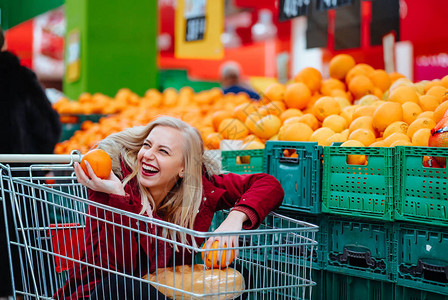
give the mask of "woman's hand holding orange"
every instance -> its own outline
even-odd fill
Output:
[[[243,223],[247,220],[247,216],[243,212],[237,211],[231,211],[225,220],[221,224],[214,232],[216,233],[223,232],[237,232],[242,230]],[[238,241],[239,237],[236,235],[230,236],[229,234],[224,236],[218,236],[209,238],[204,245],[204,249],[222,248],[226,247],[231,248],[238,247]],[[235,250],[225,250],[224,254],[222,250],[217,253],[217,262],[213,261],[214,268],[219,266],[226,267],[232,263],[233,259],[237,257],[239,253],[238,248],[235,254]],[[214,254],[208,254],[207,257],[208,259],[210,255]],[[203,255],[204,262],[206,262]]]
[[[74,167],[75,174],[79,182],[87,187],[91,189],[99,192],[103,192],[108,194],[125,195],[125,191],[119,178],[111,171],[108,178],[104,179],[98,178],[90,165],[86,160],[86,164],[88,175],[84,172],[79,163],[75,162]]]

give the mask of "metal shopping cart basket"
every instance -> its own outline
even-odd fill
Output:
[[[87,269],[94,273],[96,283],[113,274],[152,286],[170,299],[241,299],[311,299],[313,283],[311,276],[313,253],[317,245],[315,238],[318,226],[271,213],[257,230],[246,230],[236,233],[222,233],[218,235],[239,235],[239,246],[215,250],[233,250],[239,253],[229,268],[219,267],[210,270],[202,262],[202,254],[209,255],[201,246],[193,241],[218,236],[213,231],[226,216],[226,211],[216,212],[210,232],[198,232],[166,222],[121,210],[89,200],[86,188],[77,182],[73,172],[73,162],[80,160],[80,156],[74,153],[70,155],[0,155],[0,171],[1,193],[0,203],[3,207],[7,228],[11,273],[15,279],[14,296],[23,296],[27,299],[48,299],[53,297],[58,290],[66,284],[73,270]],[[117,234],[103,236],[109,246],[101,258],[85,259],[91,249],[85,243],[98,227],[91,224],[102,224]],[[151,258],[141,257],[143,243],[149,243],[159,250],[155,250],[156,270],[146,269],[148,274],[136,274],[129,271],[129,265],[147,264]],[[77,276],[68,284],[77,285],[92,284],[91,279]],[[118,247],[137,253],[132,259],[139,261],[124,262],[123,250]],[[9,162],[29,162],[27,167],[10,167]],[[160,256],[172,256],[171,263],[159,264]],[[131,235],[136,238],[137,244],[126,245]],[[188,265],[193,267],[196,272],[189,272]],[[79,298],[89,295],[77,294]]]

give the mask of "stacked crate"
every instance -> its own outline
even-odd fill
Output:
[[[423,158],[430,156],[444,159],[448,158],[448,149],[444,148],[412,147],[398,147],[395,165],[395,239],[397,244],[396,291],[396,299],[421,299],[448,300],[448,168],[429,168],[423,166]]]

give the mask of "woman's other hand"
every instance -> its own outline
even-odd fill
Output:
[[[111,171],[107,179],[102,179],[96,176],[90,164],[86,160],[85,164],[88,171],[88,176],[84,172],[79,163],[75,162],[74,165],[74,169],[78,182],[95,191],[111,194],[121,195],[124,196],[125,192],[121,182],[119,178]]]
[[[214,232],[216,233],[225,232],[237,232],[242,230],[243,223],[249,219],[245,213],[238,211],[231,211],[225,220],[221,224]],[[210,249],[216,240],[220,241],[219,242],[219,248],[224,248],[224,244],[228,247],[235,248],[239,245],[238,241],[240,236],[234,235],[233,236],[227,235],[223,236],[218,236],[212,237],[207,240],[205,244],[205,249]],[[230,251],[235,251],[233,250],[226,250],[226,263],[227,267],[231,262],[229,262],[230,255]],[[218,261],[220,261],[222,256],[222,250],[218,254]],[[235,254],[235,258],[238,257],[239,252],[236,248]]]

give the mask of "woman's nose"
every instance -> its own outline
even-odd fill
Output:
[[[154,159],[155,157],[154,151],[151,149],[150,149],[146,151],[144,155],[146,158],[150,159]]]

